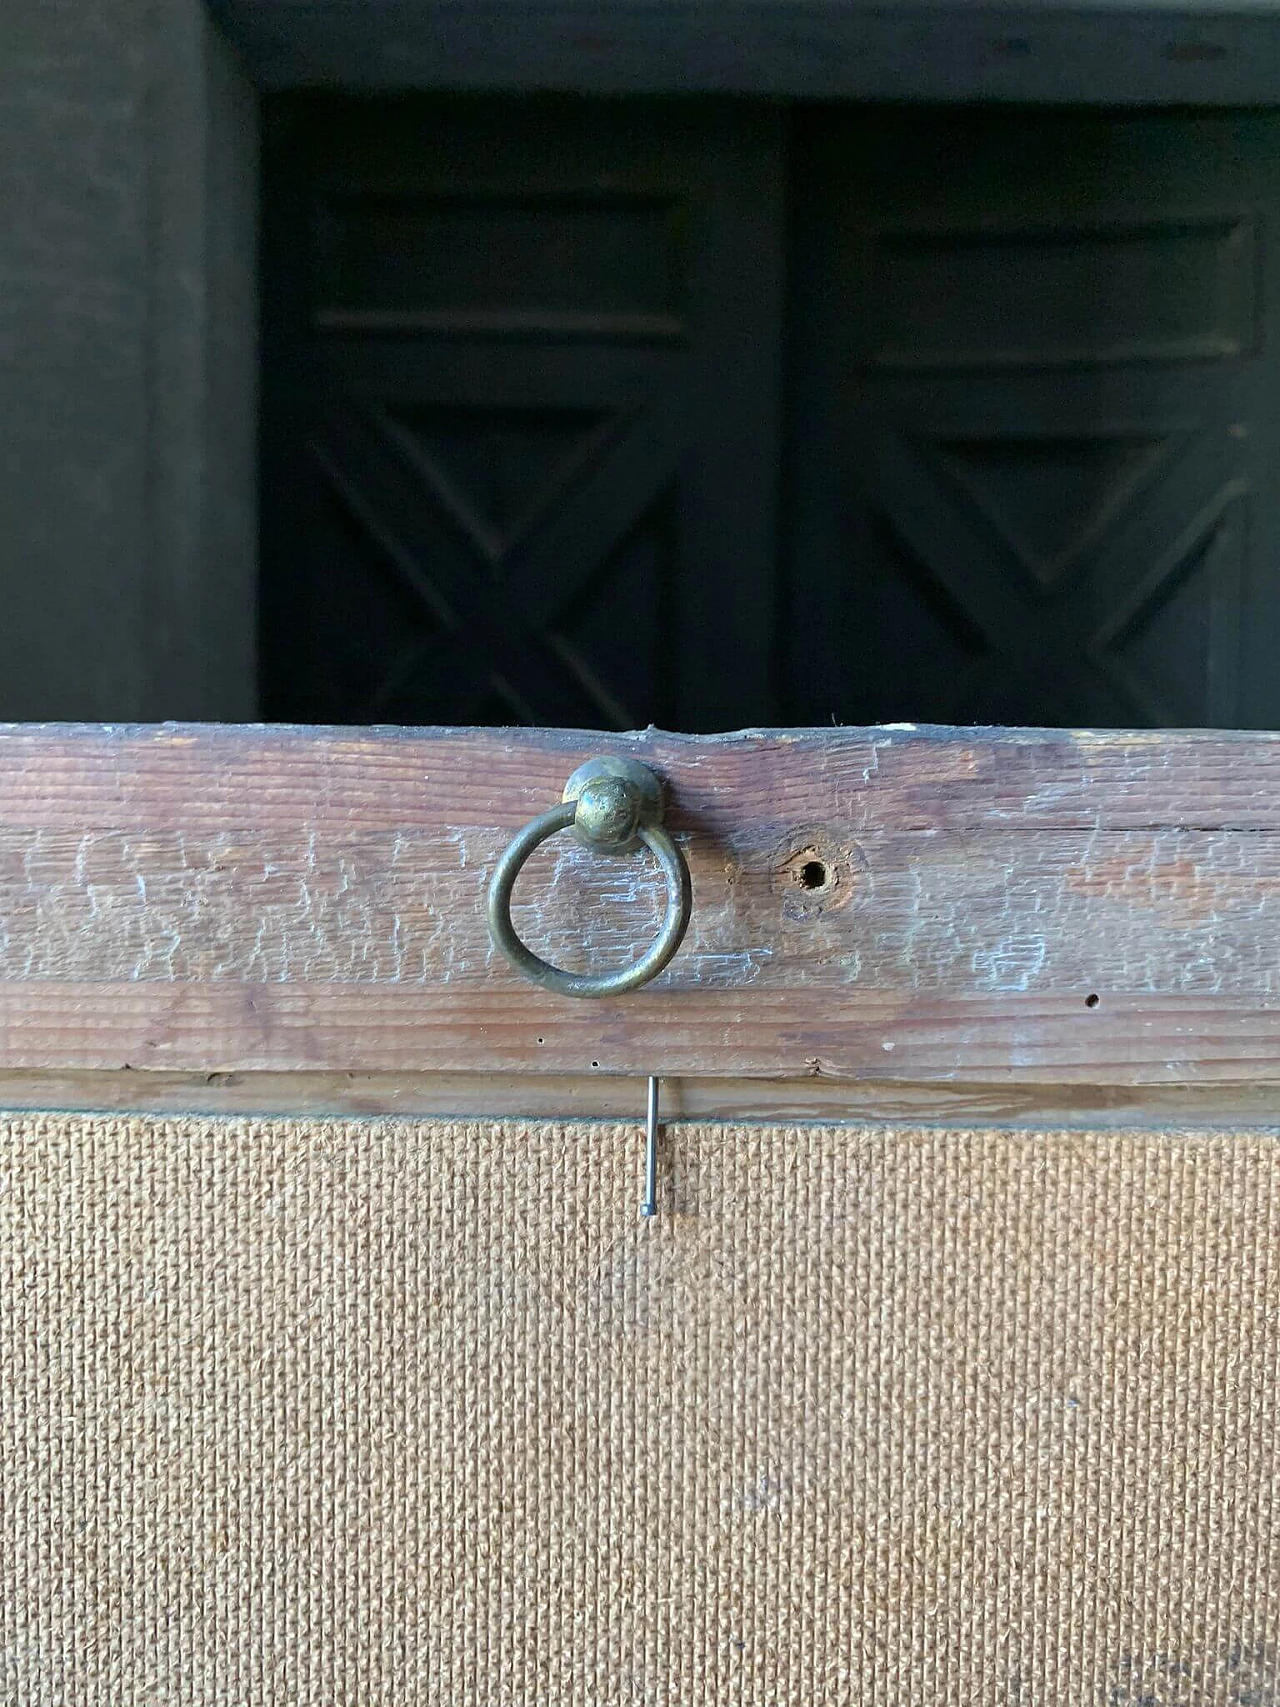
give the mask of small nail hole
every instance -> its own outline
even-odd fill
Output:
[[[543,1045],[545,1040],[541,1036],[537,1038],[537,1042],[539,1045]]]
[[[826,885],[829,875],[827,865],[821,860],[814,859],[806,861],[799,869],[799,884],[807,890],[816,890]]]
[[[1092,1009],[1096,1008],[1099,1004],[1100,997],[1095,993],[1091,993],[1086,997],[1085,1004],[1087,1008]]]
[[[599,1060],[593,1060],[591,1063],[592,1068],[599,1068],[600,1064]]]

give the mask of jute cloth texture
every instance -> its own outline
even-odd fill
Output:
[[[597,1124],[188,1119],[57,1115],[0,1119],[1,1700],[32,1707],[592,1704],[1020,1703],[1044,1707],[1273,1707],[1280,1699],[1280,1142],[1261,1134],[1083,1134],[677,1124],[665,1136],[663,1214],[642,1222],[640,1129]]]

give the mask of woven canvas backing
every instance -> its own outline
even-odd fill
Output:
[[[1016,1703],[1047,1707],[1275,1707],[1280,1691],[1280,1144],[1266,1136],[1006,1133],[695,1126],[666,1134],[663,1215],[640,1221],[641,1132],[597,1124],[264,1122],[53,1116],[0,1121],[0,1701],[25,1707],[334,1704],[635,1704]]]

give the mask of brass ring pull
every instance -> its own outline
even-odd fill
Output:
[[[661,824],[662,801],[660,780],[645,766],[631,759],[598,758],[581,765],[566,784],[562,803],[526,824],[505,849],[494,873],[488,893],[488,917],[491,940],[527,978],[558,994],[575,997],[602,997],[634,991],[658,975],[675,955],[688,927],[691,910],[691,881],[681,850]],[[630,853],[643,844],[655,855],[667,883],[667,908],[659,934],[641,958],[621,970],[593,975],[571,972],[554,966],[530,950],[516,932],[511,919],[512,890],[524,862],[543,841],[570,826],[587,846],[608,854]]]

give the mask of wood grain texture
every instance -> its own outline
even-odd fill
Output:
[[[763,732],[704,738],[521,730],[349,731],[238,727],[13,727],[0,731],[0,1070],[627,1073],[932,1084],[1155,1086],[1280,1083],[1280,739],[1270,735],[884,729]],[[669,821],[692,866],[695,914],[686,944],[662,979],[636,995],[595,1003],[556,999],[526,983],[490,948],[482,910],[490,870],[512,831],[555,800],[574,765],[595,752],[630,752],[653,764],[669,785]],[[539,852],[517,891],[516,922],[535,947],[573,968],[632,958],[656,927],[661,895],[645,860],[599,860],[562,835]]]
[[[634,1125],[638,1157],[643,1147],[644,1078],[617,1074],[278,1072],[187,1073],[89,1070],[58,1072],[0,1072],[0,1109],[210,1116],[275,1115],[357,1118],[499,1118],[620,1121]],[[954,1128],[968,1124],[1012,1130],[1185,1129],[1280,1132],[1280,1086],[1261,1084],[1115,1086],[842,1080],[827,1078],[662,1078],[659,1114],[661,1131],[689,1121],[752,1122],[802,1121],[832,1124]]]

